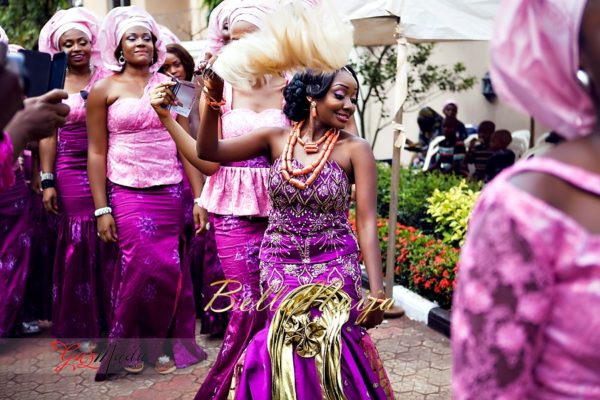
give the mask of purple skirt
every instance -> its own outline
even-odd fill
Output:
[[[0,193],[0,337],[6,337],[14,335],[23,310],[23,305],[29,268],[31,244],[31,230],[29,220],[28,206],[30,197],[22,172],[17,170],[15,184]]]
[[[199,236],[196,237],[193,216],[193,193],[186,178],[184,181],[184,189],[183,196],[185,208],[185,235],[186,245],[185,262],[190,271],[193,285],[196,313],[201,323],[200,333],[215,336],[223,336],[229,320],[227,312],[216,313],[210,308],[205,310],[206,305],[213,297],[219,288],[210,284],[225,279],[217,254],[213,227]],[[227,299],[218,299],[212,308],[221,309],[227,306]]]
[[[232,291],[242,288],[239,292],[232,295],[238,305],[246,301],[254,304],[260,299],[261,293],[260,289],[259,254],[260,247],[267,224],[266,218],[254,218],[213,215],[213,222],[218,254],[226,279],[236,281],[228,286],[228,290]],[[249,312],[234,308],[230,313],[230,318],[221,349],[216,360],[196,396],[195,400],[227,400],[236,364],[250,341],[264,326],[266,321],[266,312],[257,311],[253,306]]]
[[[28,210],[32,235],[31,254],[24,309],[23,321],[44,320],[50,320],[52,316],[52,280],[54,257],[55,257],[58,219],[54,214],[47,213],[44,209],[41,196],[31,190],[28,190],[30,198]]]
[[[131,351],[140,346],[144,361],[154,363],[161,354],[172,355],[178,368],[184,368],[207,358],[206,354],[195,342],[195,308],[190,273],[181,262],[183,246],[182,184],[137,189],[111,184],[109,190],[109,200],[116,223],[120,257],[114,273],[113,284],[114,300],[109,337],[109,350],[111,354]],[[96,379],[101,379],[105,374],[121,370],[123,357],[112,357],[103,359]]]
[[[52,332],[55,337],[87,339],[100,337],[107,329],[107,317],[110,312],[110,292],[115,261],[118,249],[116,245],[105,244],[97,236],[96,221],[93,215],[95,209],[87,175],[87,132],[85,124],[60,129],[56,163],[56,182],[60,213],[58,225],[58,234],[54,267],[52,297],[52,311],[53,321]]]
[[[360,268],[356,254],[350,254],[325,263],[311,264],[297,264],[261,263],[262,283],[264,292],[270,291],[264,305],[273,304],[274,311],[269,311],[269,325],[255,336],[247,349],[241,370],[236,376],[235,400],[277,400],[272,397],[273,371],[292,371],[293,380],[291,390],[295,391],[297,399],[320,399],[325,398],[320,384],[322,376],[327,376],[327,369],[320,370],[314,356],[303,357],[298,354],[298,341],[293,346],[291,362],[286,365],[281,358],[271,359],[269,352],[269,328],[274,315],[285,296],[295,289],[318,283],[326,285],[342,284],[341,290],[348,295],[354,306],[362,299]],[[337,334],[341,343],[340,366],[340,385],[345,399],[350,400],[375,399],[393,399],[394,395],[388,378],[377,351],[366,330],[355,324],[359,312],[355,307],[350,310],[348,320]],[[308,330],[301,327],[294,332],[300,336],[304,333],[309,339]],[[308,312],[313,318],[318,313],[315,307]],[[287,339],[294,341],[287,331]],[[325,320],[324,327],[329,324]]]

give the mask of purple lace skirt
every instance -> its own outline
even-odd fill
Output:
[[[29,199],[29,191],[25,183],[23,173],[19,171],[16,174],[15,184],[0,193],[0,337],[7,337],[13,335],[22,314],[31,252],[31,232],[28,209]]]
[[[219,258],[226,279],[233,281],[228,287],[228,291],[239,291],[231,296],[238,305],[245,301],[255,304],[260,298],[259,250],[267,223],[266,218],[255,218],[213,215],[213,220],[215,236]],[[230,312],[230,318],[220,352],[208,375],[196,395],[195,400],[222,400],[227,399],[236,364],[247,345],[257,332],[263,328],[266,320],[266,313],[258,311],[254,308],[248,311],[234,308]]]
[[[181,261],[183,248],[183,229],[182,184],[137,189],[111,184],[109,190],[109,198],[116,224],[120,257],[115,269],[113,281],[114,302],[108,343],[119,351],[129,351],[135,347],[142,347],[144,361],[154,363],[161,354],[172,355],[178,368],[184,368],[207,358],[207,354],[195,343],[195,310],[190,273]],[[124,367],[112,358],[103,359],[96,378]]]
[[[103,243],[97,236],[96,221],[93,215],[95,209],[87,175],[87,139],[86,132],[66,132],[63,128],[60,135],[61,143],[56,162],[56,181],[60,215],[58,225],[58,234],[53,276],[53,323],[52,332],[55,337],[87,339],[100,337],[107,328],[107,318],[110,313],[110,290],[115,262],[118,249],[116,245]]]

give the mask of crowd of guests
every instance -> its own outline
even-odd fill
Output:
[[[419,128],[419,137],[416,143],[410,142],[406,148],[417,153],[412,165],[422,166],[432,140],[439,137],[444,137],[438,144],[438,150],[428,166],[428,170],[437,170],[446,173],[453,173],[478,181],[488,182],[502,171],[515,163],[516,155],[509,147],[513,137],[510,132],[503,129],[497,130],[494,122],[486,120],[481,122],[475,127],[466,128],[465,124],[457,118],[458,110],[457,102],[449,99],[443,107],[443,117],[430,107],[424,107],[418,114],[417,121]]]

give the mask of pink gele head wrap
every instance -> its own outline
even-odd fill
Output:
[[[8,45],[9,41],[8,37],[6,33],[2,27],[0,25],[0,42],[2,42]]]
[[[161,31],[161,36],[165,45],[172,44],[181,44],[181,41],[170,29],[163,25],[159,25],[160,33]]]
[[[260,27],[265,23],[263,22],[264,16],[260,11],[261,8],[269,13],[275,10],[278,5],[285,2],[287,0],[224,0],[211,12],[207,32],[207,45],[205,51],[215,55],[219,53],[222,48],[226,43],[225,32],[231,25],[230,24],[239,20],[243,20],[254,24]],[[306,6],[316,6],[322,0],[302,0]],[[245,15],[248,7],[254,7],[254,15]],[[203,61],[205,57],[201,57],[197,62]]]
[[[147,29],[156,37],[156,41],[154,45],[158,55],[157,59],[150,67],[150,72],[155,73],[161,67],[165,60],[166,56],[166,46],[162,39],[158,25],[152,16],[140,7],[136,6],[130,6],[126,7],[117,7],[112,9],[103,20],[99,35],[99,46],[102,56],[103,65],[106,69],[117,72],[121,71],[122,68],[114,54],[115,51],[121,43],[121,39],[128,29],[139,26]]]
[[[256,26],[260,29],[264,26],[264,22],[268,14],[274,11],[277,5],[276,0],[248,0],[239,2],[238,6],[233,9],[229,15],[229,25],[230,29],[237,22],[244,21]]]
[[[69,9],[57,11],[41,30],[38,43],[39,50],[46,53],[55,54],[62,51],[60,44],[60,39],[63,34],[71,29],[75,29],[85,34],[91,42],[92,51],[91,62],[94,66],[99,66],[101,62],[101,57],[97,42],[100,20],[94,13],[82,7],[75,7]]]
[[[209,17],[209,20],[207,32],[207,43],[205,52],[209,52],[213,55],[218,54],[223,46],[224,46],[226,41],[225,32],[229,19],[229,15],[234,8],[236,4],[240,2],[240,0],[225,0],[218,5],[218,6],[214,8]]]
[[[449,100],[446,100],[443,106],[443,110],[444,109],[449,105],[453,105],[457,107],[458,109],[458,102],[456,100],[452,99],[447,99]]]
[[[593,103],[590,97],[578,82],[576,76],[579,66],[579,36],[582,17],[587,0],[503,0],[491,45],[491,76],[494,88],[499,97],[513,106],[531,115],[560,134],[570,139],[589,134],[596,124],[596,116]]]

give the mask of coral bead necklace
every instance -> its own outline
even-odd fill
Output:
[[[313,143],[306,143],[299,137],[303,122],[299,122],[291,131],[281,156],[281,174],[285,180],[297,188],[302,190],[305,189],[314,182],[324,167],[339,137],[339,129],[330,128],[320,139]],[[324,144],[320,154],[316,160],[301,169],[293,169],[291,161],[292,161],[294,148],[296,143],[300,143],[304,148],[307,154],[313,154],[317,152],[320,145]],[[295,176],[305,175],[311,173],[304,183]]]

